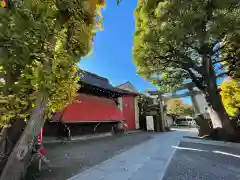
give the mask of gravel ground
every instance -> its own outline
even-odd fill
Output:
[[[51,162],[50,166],[40,172],[42,173],[37,173],[30,169],[27,175],[27,180],[64,180],[87,169],[104,161],[124,151],[125,150],[130,148],[150,139],[154,133],[140,132],[126,135],[120,135],[98,139],[82,141],[72,142],[64,144],[59,143],[49,144],[45,144],[46,151],[46,155]]]
[[[184,149],[177,149],[173,158],[168,167],[163,180],[240,180],[240,150],[232,148],[201,144],[197,143],[181,142],[178,147],[193,148],[188,150]],[[214,152],[212,151],[217,151],[218,153]]]

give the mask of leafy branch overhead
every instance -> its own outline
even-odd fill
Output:
[[[135,11],[136,23],[136,30],[134,40],[133,54],[134,62],[138,67],[138,73],[147,80],[152,82],[164,91],[175,91],[182,85],[187,83],[197,87],[204,95],[212,111],[211,118],[214,124],[214,128],[222,126],[229,134],[233,135],[234,131],[222,102],[217,83],[217,78],[228,75],[232,72],[236,74],[238,61],[236,43],[235,39],[230,37],[236,37],[239,32],[240,24],[240,0],[234,0],[223,1],[217,0],[160,0],[139,0]]]
[[[240,31],[238,31],[238,32],[232,35],[225,39],[221,42],[222,52],[223,52],[221,58],[219,59],[219,63],[222,65],[219,67],[222,67],[226,69],[228,73],[228,75],[234,78],[239,79],[240,77]]]
[[[153,99],[145,94],[140,94],[138,97],[138,101],[139,115],[145,115],[148,110],[150,104],[151,106],[153,103]]]
[[[75,97],[75,93],[79,88],[78,83],[79,79],[75,76],[77,69],[77,64],[81,58],[88,54],[92,47],[92,41],[95,34],[101,27],[102,18],[100,9],[104,7],[105,1],[97,0],[70,0],[54,1],[56,0],[40,1],[25,0],[18,4],[14,4],[18,1],[12,1],[7,8],[0,8],[0,75],[1,93],[0,91],[1,110],[0,125],[3,126],[13,119],[20,118],[24,118],[28,119],[31,111],[35,107],[36,93],[42,91],[47,91],[49,95],[47,104],[46,113],[48,115],[55,111],[60,110]],[[47,63],[49,68],[45,67]]]
[[[0,125],[3,131],[6,130],[5,126],[11,124],[17,120],[29,120],[9,157],[1,174],[1,179],[7,180],[18,179],[24,179],[24,175],[29,164],[29,159],[32,159],[32,149],[35,142],[35,138],[43,126],[46,119],[51,117],[52,112],[61,110],[75,99],[75,94],[79,88],[78,83],[79,79],[76,75],[77,69],[77,64],[82,57],[87,55],[91,49],[93,38],[97,31],[102,29],[101,25],[103,20],[101,13],[101,9],[105,4],[105,0],[18,0],[16,1],[6,1],[7,5],[0,7],[0,77],[1,88],[0,95],[1,108]]]
[[[198,88],[204,90],[209,83],[208,76],[212,75],[217,76],[219,72],[210,67],[217,65],[213,64],[218,60],[221,53],[219,43],[225,38],[236,33],[240,25],[240,9],[238,0],[225,1],[209,0],[197,0],[180,1],[176,0],[170,1],[161,1],[153,0],[151,1],[139,1],[135,11],[136,23],[136,29],[134,41],[133,55],[135,64],[139,67],[139,74],[163,88],[164,87],[169,91],[176,89],[180,85],[190,80],[195,83]],[[211,61],[209,65],[208,60]]]
[[[119,5],[121,1],[122,0],[115,0],[117,1],[117,5]]]

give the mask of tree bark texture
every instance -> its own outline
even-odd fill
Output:
[[[44,123],[44,112],[46,105],[47,101],[47,97],[46,93],[40,91],[38,94],[36,102],[36,106],[34,109],[29,121],[26,126],[25,129],[20,138],[9,157],[7,162],[1,175],[1,180],[17,180],[21,179],[24,175],[26,167],[27,163],[28,164],[31,157],[31,153],[35,136],[36,136],[43,125]]]
[[[161,132],[163,132],[165,128],[165,124],[164,109],[163,105],[164,106],[163,104],[164,102],[160,94],[159,96],[159,105],[160,109],[159,107],[160,113],[160,119],[161,117],[160,121],[161,119],[160,124]]]
[[[1,156],[0,161],[0,172],[1,174],[3,170],[8,158],[14,147],[18,141],[26,124],[23,119],[18,119],[14,121],[13,122],[10,127],[3,128],[1,132],[0,145],[0,152]]]
[[[218,114],[217,113],[212,107],[208,107],[207,112],[209,115],[212,122],[212,123],[214,129],[218,128],[222,128],[222,123],[220,119]]]
[[[226,111],[222,102],[221,97],[219,93],[220,92],[214,92],[216,93],[212,93],[209,98],[211,103],[210,112],[210,116],[213,124],[213,128],[222,128],[226,130],[230,135],[233,135],[234,133],[234,128],[233,128],[228,115]]]
[[[210,105],[209,111],[210,109],[210,114],[209,114],[211,118],[213,126],[213,128],[222,127],[228,134],[233,135],[234,133],[234,129],[232,126],[227,113],[224,107],[217,85],[216,80],[216,76],[212,63],[211,58],[206,58],[202,61],[204,61],[205,73],[205,82],[207,86],[206,85],[205,93],[208,101]]]

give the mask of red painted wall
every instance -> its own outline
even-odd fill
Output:
[[[63,116],[62,117],[63,122],[67,123],[80,122],[90,122],[97,121],[95,122],[110,121],[117,121],[124,120],[124,118],[120,110],[112,99],[101,97],[83,94],[81,93],[78,98],[78,102],[68,105],[64,112]],[[54,122],[55,121],[59,120],[60,116],[60,113],[56,113],[53,117]]]
[[[135,116],[135,111],[134,100],[134,96],[123,96],[122,99],[122,112],[125,119],[126,124],[128,125],[128,129],[131,130],[132,130],[136,129]]]

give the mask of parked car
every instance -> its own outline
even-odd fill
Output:
[[[178,126],[182,126],[195,127],[196,126],[196,122],[195,122],[194,118],[190,117],[178,117],[176,120],[176,125]]]

